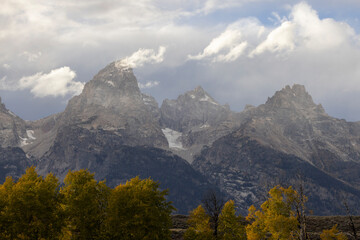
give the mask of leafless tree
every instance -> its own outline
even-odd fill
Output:
[[[299,195],[298,199],[295,203],[295,207],[298,223],[299,221],[299,238],[300,240],[304,240],[309,239],[307,234],[306,225],[306,206],[307,198],[304,193],[305,191],[304,187],[305,183],[303,175],[300,170],[297,175],[298,178],[297,183],[298,181],[297,191]]]
[[[344,200],[343,203],[345,208],[350,221],[349,222],[350,227],[353,233],[353,236],[355,240],[358,240],[357,234],[354,222],[353,221],[352,214],[351,216],[350,210],[349,208],[346,200]]]
[[[225,201],[224,202],[224,197],[222,197],[220,193],[218,193],[214,190],[209,190],[204,196],[202,202],[204,208],[207,213],[210,217],[211,222],[213,230],[213,234],[216,240],[217,238],[218,240],[218,232],[219,216],[224,205]]]

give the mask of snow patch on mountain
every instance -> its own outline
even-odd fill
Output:
[[[219,104],[212,100],[209,96],[205,94],[203,98],[199,99],[199,101],[208,102],[213,103],[211,104],[219,105]]]
[[[26,130],[26,131],[28,138],[32,139],[33,140],[37,139],[36,138],[34,135],[34,131],[32,130]]]
[[[182,143],[181,144],[181,139],[182,133],[180,132],[178,132],[169,128],[164,128],[166,129],[162,129],[162,131],[164,134],[169,144],[169,148],[173,148],[184,149]]]

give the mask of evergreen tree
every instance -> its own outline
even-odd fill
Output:
[[[226,202],[223,208],[219,217],[219,226],[218,230],[219,232],[219,236],[221,240],[237,240],[246,239],[246,237],[245,226],[240,223],[241,217],[242,216],[236,216],[236,213],[235,204],[233,200],[229,200],[231,201]]]

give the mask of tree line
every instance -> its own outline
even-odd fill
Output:
[[[137,177],[111,190],[103,181],[96,181],[93,174],[86,170],[70,171],[65,178],[63,187],[52,173],[44,177],[38,175],[34,167],[30,167],[16,182],[12,177],[7,177],[5,182],[0,187],[0,239],[47,240],[58,239],[65,240],[130,239],[170,239],[171,214],[175,209],[170,202],[166,200],[167,190],[160,190],[158,183],[150,179],[141,180]]]
[[[302,187],[298,192],[291,187],[285,188],[278,185],[271,189],[268,194],[268,199],[261,205],[259,209],[252,205],[248,210],[248,214],[245,218],[236,214],[236,207],[234,201],[230,200],[225,203],[213,192],[203,199],[203,203],[191,212],[188,221],[189,226],[184,235],[184,240],[287,240],[302,240],[309,239],[306,230],[305,204],[308,198],[302,192]],[[339,232],[336,225],[329,229],[325,229],[320,235],[320,240],[344,240],[348,239],[344,233]],[[357,239],[356,234],[353,239]]]
[[[31,167],[16,181],[11,177],[7,177],[5,181],[0,187],[0,239],[45,240],[115,240],[119,239],[128,240],[161,240],[171,239],[172,213],[175,209],[170,201],[166,199],[169,190],[159,190],[159,183],[149,179],[134,178],[112,189],[107,186],[104,181],[95,180],[94,175],[87,170],[69,171],[62,186],[54,175],[50,173],[44,177],[37,174],[35,167]],[[195,209],[191,211],[188,222],[189,226],[184,235],[184,240],[256,240],[267,239],[271,240],[308,239],[306,228],[305,203],[307,199],[302,190],[298,192],[291,187],[285,188],[278,185],[269,191],[268,199],[258,208],[251,206],[246,217],[238,216],[235,202],[231,199],[225,203],[215,192],[211,191],[205,196],[203,202]],[[322,240],[346,240],[346,236],[334,227],[330,229],[324,230],[320,236]],[[356,240],[356,229],[353,234]]]

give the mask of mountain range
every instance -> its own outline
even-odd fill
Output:
[[[52,172],[62,181],[69,170],[90,169],[98,180],[106,179],[108,185],[113,187],[135,176],[145,178],[150,177],[160,182],[161,188],[169,188],[169,199],[173,202],[179,213],[187,213],[199,204],[204,193],[210,189],[221,192],[229,198],[234,199],[243,214],[251,204],[259,205],[266,197],[266,192],[276,184],[297,186],[302,185],[308,198],[308,209],[319,215],[344,214],[343,200],[347,202],[353,214],[360,214],[360,122],[349,122],[329,116],[320,104],[315,104],[303,85],[287,86],[278,91],[263,104],[256,107],[247,105],[243,112],[233,112],[228,105],[221,105],[200,86],[179,96],[173,100],[165,99],[160,107],[154,98],[141,92],[132,69],[117,62],[113,62],[100,71],[92,80],[86,83],[82,93],[72,98],[64,111],[36,121],[24,121],[0,103],[0,178],[3,182],[6,176],[19,177],[28,166],[35,165],[39,173],[43,175]]]

